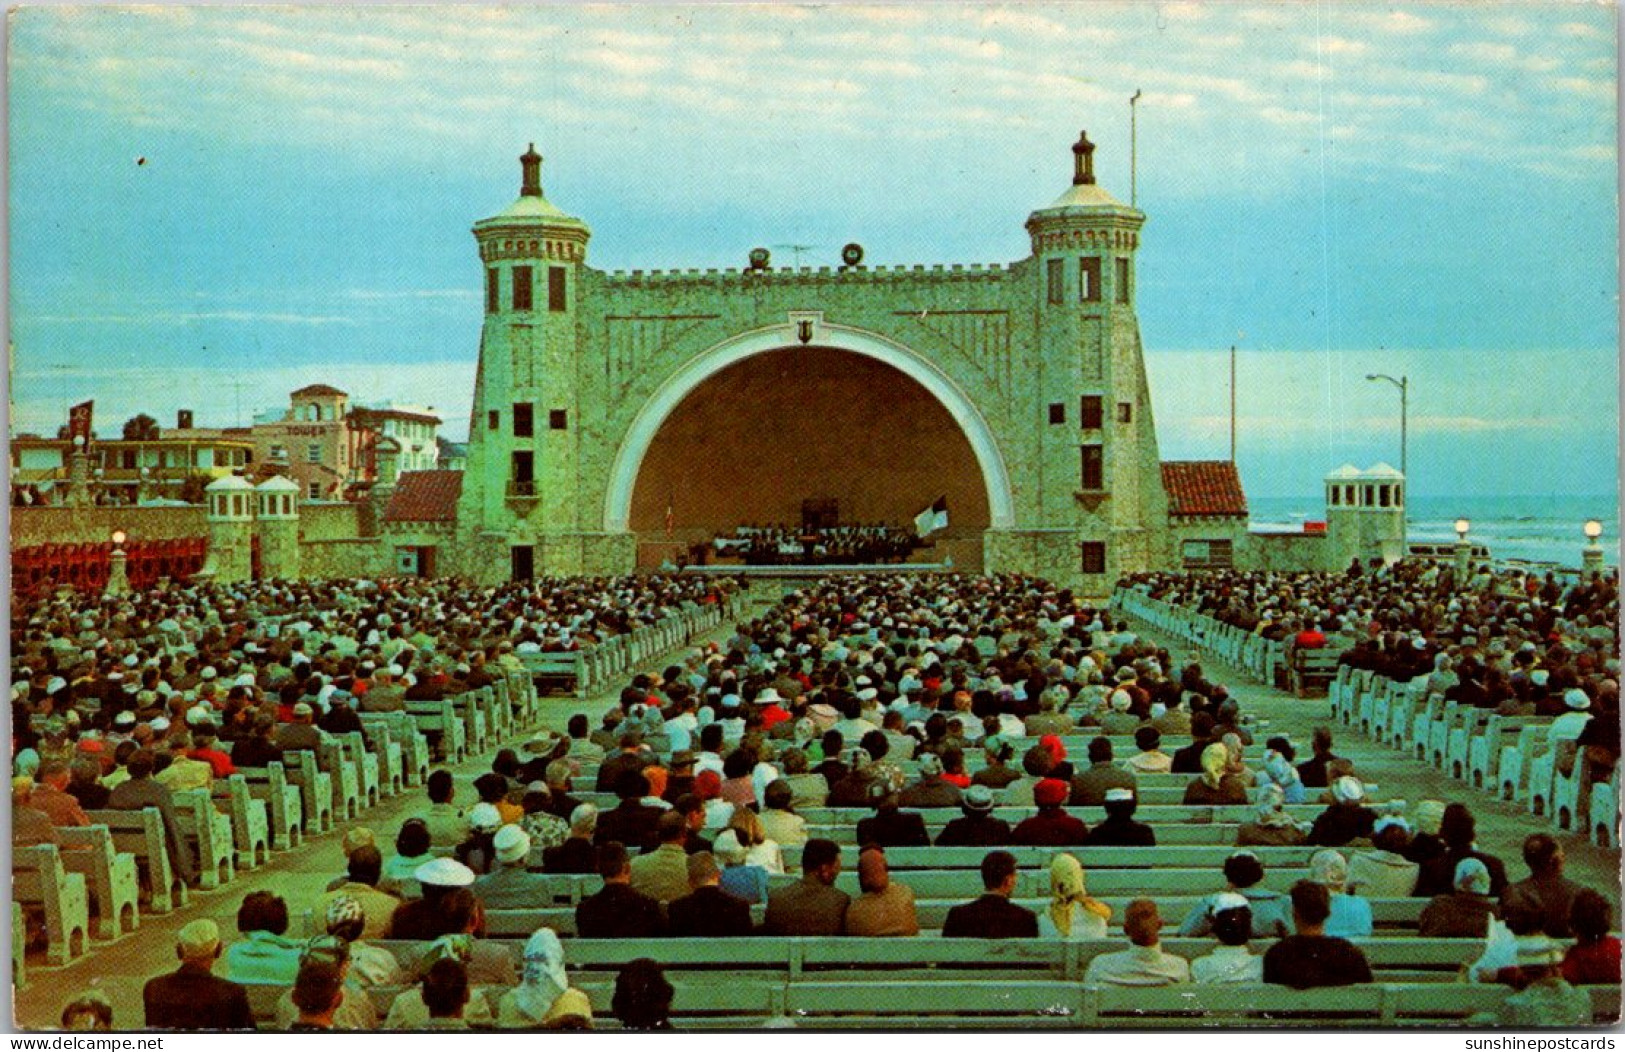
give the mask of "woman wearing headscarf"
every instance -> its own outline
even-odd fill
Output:
[[[1244,751],[1245,746],[1240,736],[1234,732],[1222,736],[1221,743],[1227,748],[1228,760],[1226,768],[1226,775],[1235,777],[1246,790],[1250,790],[1257,784],[1257,775],[1245,765]]]
[[[1039,937],[1056,938],[1072,941],[1085,941],[1105,938],[1112,907],[1088,895],[1083,866],[1072,854],[1063,853],[1055,856],[1050,867],[1051,900],[1048,909],[1039,914]]]
[[[585,993],[569,987],[565,971],[563,946],[553,929],[543,927],[534,932],[525,945],[521,980],[517,987],[504,993],[498,1003],[496,1025],[503,1029],[590,1029],[592,1021],[591,1005]]]
[[[1257,775],[1257,786],[1274,785],[1280,789],[1287,804],[1300,804],[1306,802],[1306,792],[1300,776],[1292,762],[1293,756],[1289,755],[1280,748],[1273,746],[1267,749],[1262,766]],[[1278,743],[1289,749],[1285,742]]]
[[[1307,823],[1300,823],[1284,810],[1285,797],[1282,788],[1277,784],[1271,783],[1259,786],[1256,799],[1257,809],[1253,821],[1242,824],[1238,829],[1237,846],[1296,846],[1307,843]]]
[[[1230,760],[1230,751],[1222,742],[1214,742],[1206,747],[1200,755],[1201,774],[1190,782],[1183,797],[1184,805],[1212,805],[1242,804],[1247,802],[1246,790],[1237,777],[1229,772]]]
[[[1376,818],[1375,812],[1364,806],[1365,792],[1362,783],[1351,774],[1336,778],[1330,789],[1335,801],[1316,818],[1309,836],[1309,843],[1326,847],[1341,847],[1357,840],[1367,840],[1371,837]]]

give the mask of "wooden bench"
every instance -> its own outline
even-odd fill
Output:
[[[278,851],[285,851],[302,843],[304,832],[304,811],[300,787],[288,781],[283,763],[274,760],[266,768],[239,767],[238,772],[251,795],[266,805],[272,848]]]
[[[345,757],[354,767],[357,779],[361,808],[375,807],[382,799],[381,776],[381,761],[379,753],[368,748],[363,734],[357,730],[336,736],[345,753]]]
[[[457,716],[449,699],[433,700],[409,700],[405,702],[405,711],[413,720],[418,730],[426,736],[436,734],[439,738],[438,752],[450,763],[456,763],[468,756],[465,724]]]
[[[474,753],[482,753],[486,750],[489,739],[489,728],[487,718],[476,692],[470,691],[455,695],[447,699],[452,708],[455,718],[461,721],[465,732],[465,740],[469,749]]]
[[[1157,846],[1153,847],[1087,847],[1067,848],[1020,846],[1001,848],[1014,856],[1020,869],[1046,869],[1058,853],[1070,853],[1079,859],[1091,875],[1097,870],[1188,869],[1205,869],[1217,872],[1237,848],[1224,845]],[[900,875],[912,870],[977,870],[990,849],[979,847],[891,847],[885,851],[889,872]],[[1305,845],[1252,847],[1246,848],[1266,867],[1303,867],[1319,848]],[[787,868],[799,870],[802,845],[781,847]],[[842,845],[842,867],[855,870],[860,852],[855,844]]]
[[[1310,690],[1328,686],[1337,673],[1340,650],[1328,644],[1322,647],[1293,649],[1288,670],[1290,689],[1296,698],[1305,698]]]
[[[321,742],[315,752],[317,765],[329,782],[332,794],[332,813],[335,821],[352,822],[359,814],[362,806],[361,781],[356,764],[347,754],[341,741],[330,738]]]
[[[334,828],[334,792],[331,775],[319,769],[316,755],[306,749],[283,752],[283,764],[287,781],[299,790],[306,833],[319,834]]]
[[[387,733],[391,748],[398,749],[402,790],[420,786],[426,778],[431,766],[431,758],[427,740],[410,714],[404,711],[380,713],[360,713],[361,718],[368,734]]]
[[[92,932],[95,939],[106,942],[138,929],[140,885],[134,854],[116,851],[110,830],[103,824],[79,827],[58,827],[56,831],[62,865],[67,871],[84,875],[93,919]]]
[[[46,958],[51,965],[64,965],[87,952],[89,947],[89,905],[86,878],[82,873],[71,872],[63,865],[58,847],[52,844],[13,848],[13,895],[15,904],[38,907],[43,914],[47,940]]]
[[[516,655],[523,664],[527,674],[539,692],[545,692],[550,695],[558,693],[576,697],[585,697],[591,685],[584,654],[580,651],[536,652],[520,653]]]
[[[236,866],[239,871],[252,870],[261,864],[269,861],[271,847],[269,809],[268,801],[254,797],[244,775],[239,772],[224,778],[215,778],[212,791],[216,806],[224,809],[231,823],[233,842],[236,848]]]
[[[199,886],[205,890],[213,890],[235,878],[235,855],[230,818],[215,809],[210,792],[202,789],[174,791],[172,796],[180,831],[192,842],[199,869]]]
[[[12,984],[15,990],[20,991],[26,988],[26,925],[21,905],[14,896],[11,913],[12,925]]]
[[[172,867],[162,814],[154,806],[137,811],[103,810],[86,810],[90,822],[108,827],[115,850],[133,855],[139,871],[144,874],[148,912],[164,915],[179,906],[185,906],[189,899],[189,888]]]

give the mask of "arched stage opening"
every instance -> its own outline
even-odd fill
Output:
[[[840,524],[910,524],[916,513],[942,495],[948,500],[950,527],[913,558],[934,563],[950,557],[957,568],[978,571],[982,564],[982,533],[991,525],[989,477],[967,431],[941,397],[897,365],[863,352],[816,344],[783,346],[716,362],[667,399],[676,403],[660,418],[636,465],[625,525],[639,537],[639,564],[648,566],[748,524],[801,524],[808,506],[832,512]],[[967,404],[959,406],[960,415],[981,419]]]

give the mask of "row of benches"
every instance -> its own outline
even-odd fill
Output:
[[[1618,845],[1618,776],[1592,784],[1589,762],[1582,749],[1568,775],[1556,767],[1557,750],[1548,740],[1552,717],[1502,716],[1492,710],[1459,703],[1428,693],[1426,676],[1402,683],[1372,672],[1344,667],[1330,687],[1333,710],[1339,720],[1460,780],[1505,800],[1520,802],[1535,816],[1548,816],[1559,830],[1583,832],[1598,845],[1610,847]],[[1590,799],[1580,799],[1585,785],[1591,784]]]
[[[541,705],[529,670],[516,670],[489,686],[440,700],[406,701],[404,711],[359,714],[366,731],[333,736],[315,750],[285,751],[283,760],[214,780],[213,789],[173,792],[178,824],[198,863],[198,888],[215,889],[269,860],[271,853],[299,847],[306,833],[318,834],[354,820],[382,799],[422,785],[433,762],[427,736],[438,734],[443,757],[456,763],[538,722]],[[162,816],[155,807],[137,811],[92,810],[89,827],[58,827],[58,844],[16,850],[13,855],[14,907],[28,906],[44,916],[48,964],[62,965],[88,951],[90,940],[110,941],[138,929],[141,913],[164,914],[187,903],[190,888],[172,866]],[[688,610],[646,630],[635,648],[641,659],[651,655],[648,644],[677,645],[690,633],[714,628],[733,607],[725,603]]]
[[[685,600],[676,614],[654,624],[642,626],[591,647],[575,651],[522,652],[516,654],[540,689],[558,689],[578,697],[584,697],[626,677],[629,672],[656,655],[674,649],[687,640],[710,630],[734,615],[736,598],[732,593],[719,595],[717,603],[704,604]]]

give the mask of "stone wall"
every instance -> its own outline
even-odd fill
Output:
[[[302,543],[300,547],[301,571],[304,577],[314,579],[391,576],[396,573],[392,563],[393,549],[373,538],[356,538],[352,539],[336,539]]]
[[[1336,562],[1336,549],[1328,536],[1321,534],[1271,534],[1249,533],[1236,553],[1236,566],[1250,570],[1281,571],[1313,571],[1342,569]]]
[[[334,540],[353,539],[361,536],[361,505],[354,503],[302,503],[299,508],[300,536],[302,542],[307,543]]]
[[[11,507],[11,547],[15,549],[45,544],[88,543],[106,543],[115,529],[123,529],[133,542],[201,537],[207,534],[205,511],[201,504],[183,507],[96,507],[80,509],[57,507]]]

